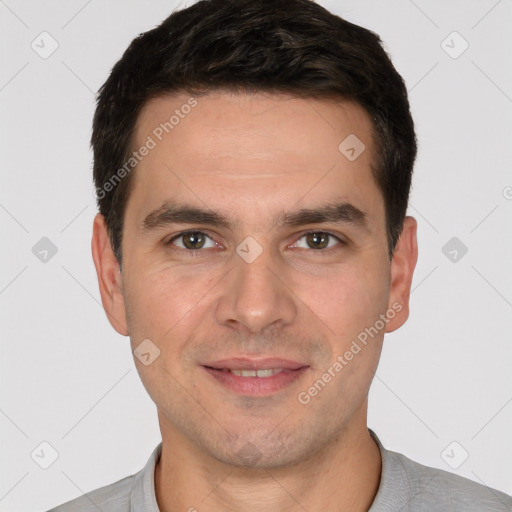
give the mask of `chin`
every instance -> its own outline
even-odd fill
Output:
[[[282,431],[280,436],[272,435],[272,428],[268,431],[250,432],[246,430],[226,441],[223,447],[216,443],[203,448],[214,458],[231,466],[255,470],[273,470],[293,466],[303,462],[316,454],[323,446],[318,443],[318,438],[306,436],[299,438],[292,432],[287,432],[284,437]]]

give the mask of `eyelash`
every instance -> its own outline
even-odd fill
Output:
[[[189,253],[193,257],[198,256],[204,251],[200,248],[196,250],[184,249],[172,246],[172,242],[186,235],[193,233],[199,233],[206,236],[208,238],[213,241],[213,238],[203,231],[197,230],[190,230],[181,232],[174,236],[163,244],[173,252],[184,252]],[[327,231],[315,230],[311,230],[302,234],[297,240],[298,241],[310,234],[325,234],[335,239],[340,243],[335,246],[323,249],[309,249],[320,256],[326,253],[329,254],[332,250],[336,250],[348,244],[346,242],[334,234]]]

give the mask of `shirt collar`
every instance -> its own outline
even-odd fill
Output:
[[[162,447],[162,442],[160,442],[153,451],[145,466],[137,475],[132,489],[130,503],[131,505],[130,512],[139,512],[143,511],[150,512],[160,512],[157,503],[155,491],[155,483],[154,476],[156,465],[160,458]]]
[[[382,463],[380,482],[377,493],[368,512],[393,512],[401,510],[408,504],[410,496],[414,493],[415,486],[401,461],[399,454],[385,449],[378,437],[371,429],[368,429],[371,436],[379,447]]]

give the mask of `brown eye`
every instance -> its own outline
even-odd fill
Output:
[[[205,243],[211,240],[211,245],[208,247],[214,247],[215,243],[209,236],[202,232],[198,231],[189,231],[178,234],[166,243],[173,248],[192,251],[205,248]]]
[[[188,249],[196,249],[200,248],[204,245],[205,239],[202,233],[198,232],[193,232],[182,235],[184,246]]]
[[[290,247],[304,249],[310,249],[309,253],[312,253],[320,255],[328,255],[333,251],[342,250],[348,244],[344,240],[331,233],[322,231],[311,231],[304,234]],[[311,251],[312,248],[315,251]]]
[[[329,237],[332,235],[322,232],[313,232],[306,235],[307,244],[310,248],[317,249],[323,249],[327,247],[329,242]]]

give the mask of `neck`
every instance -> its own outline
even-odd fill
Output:
[[[259,512],[263,509],[269,512],[321,511],[326,512],[345,510],[353,512],[367,512],[379,488],[381,471],[381,458],[379,448],[367,430],[365,416],[364,423],[357,428],[348,428],[321,452],[292,466],[268,470],[234,467],[211,457],[175,430],[162,430],[162,452],[155,471],[155,490],[160,512],[186,511],[215,512]]]

